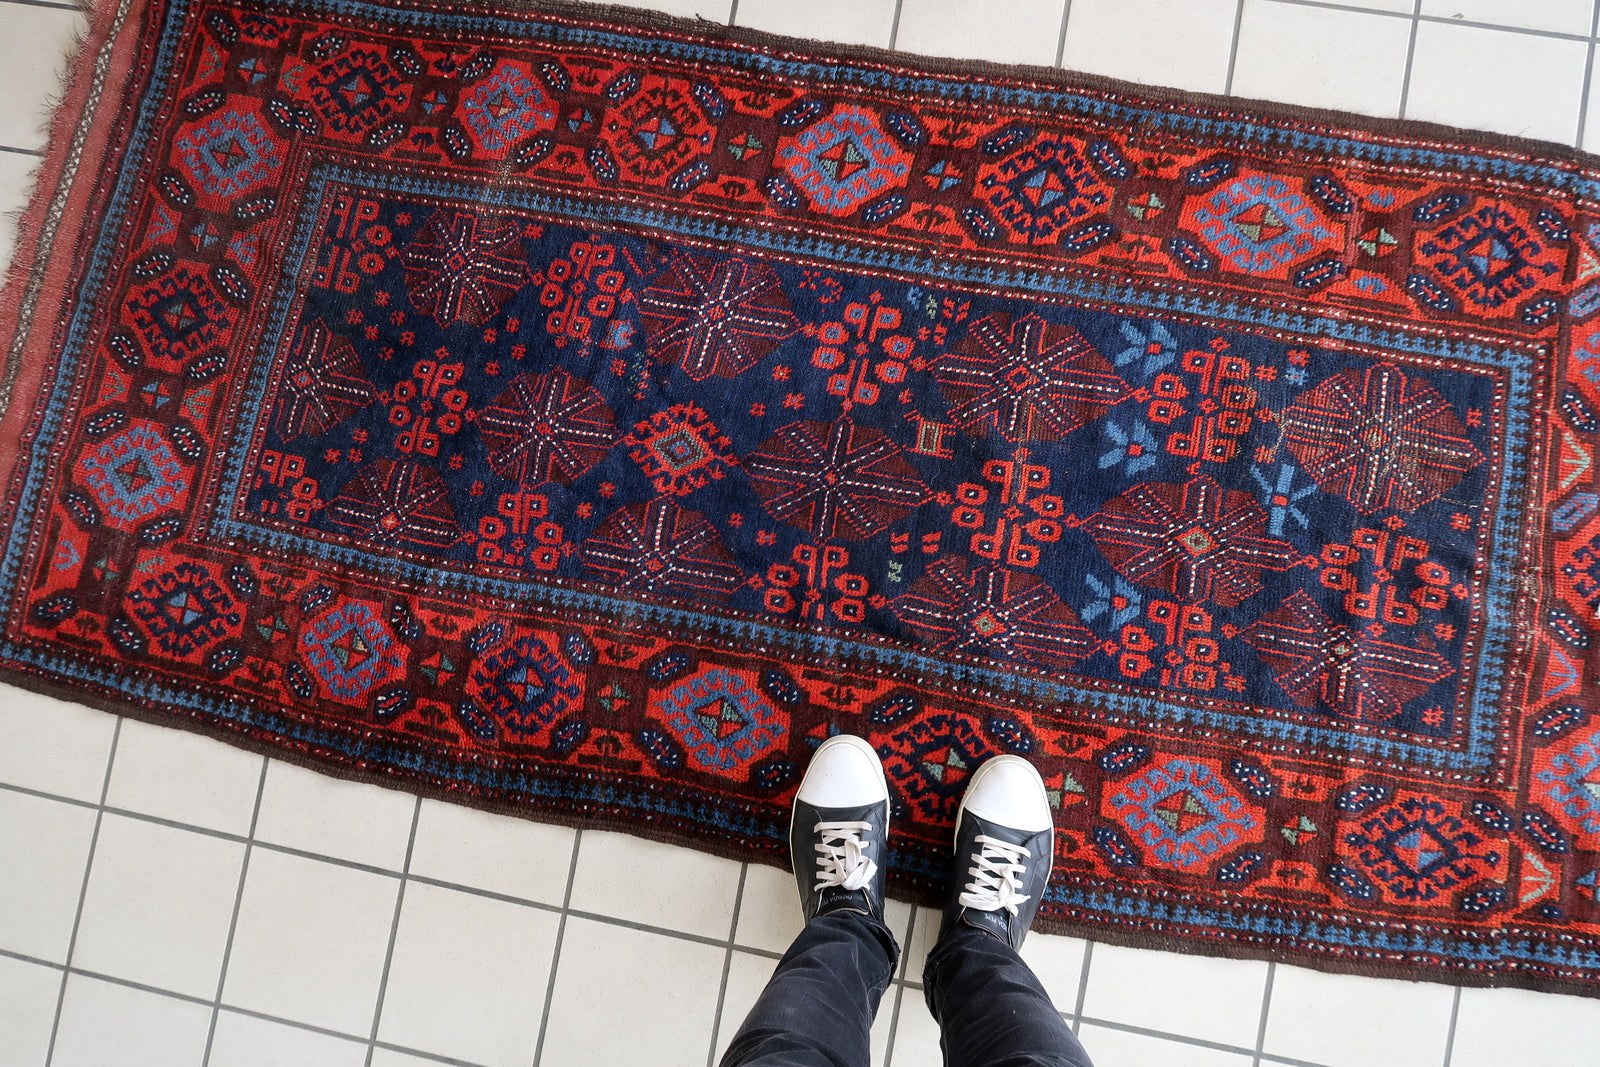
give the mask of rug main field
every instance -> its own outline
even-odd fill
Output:
[[[605,9],[179,0],[102,9],[75,74],[7,295],[0,666],[8,679],[358,777],[536,817],[615,827],[747,858],[782,861],[791,795],[814,745],[840,729],[871,738],[892,783],[897,892],[926,898],[941,885],[951,823],[969,772],[1000,751],[1034,760],[1058,809],[1056,870],[1040,925],[1096,938],[1398,976],[1600,994],[1600,666],[1593,643],[1600,582],[1600,171],[1560,148],[1046,75],[819,46]]]

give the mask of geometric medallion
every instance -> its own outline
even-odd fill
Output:
[[[1247,806],[1247,801],[1222,779],[1217,768],[1207,761],[1171,757],[1128,782],[1106,799],[1107,813],[1121,822],[1142,841],[1157,862],[1187,870],[1205,864],[1217,853],[1256,831],[1262,824],[1261,818]]]
[[[1347,368],[1303,395],[1277,418],[1289,451],[1324,492],[1340,494],[1365,515],[1386,508],[1411,512],[1452,490],[1470,470],[1482,463],[1485,457],[1469,440],[1449,401],[1424,378],[1408,376],[1386,362],[1361,371]]]
[[[404,670],[405,651],[373,606],[364,601],[348,600],[332,608],[306,624],[300,635],[298,651],[332,697],[347,702],[359,702],[375,687]]]
[[[114,525],[129,528],[177,502],[187,483],[184,468],[155,424],[138,419],[113,437],[88,449],[78,462],[76,472]]]
[[[833,216],[849,215],[861,202],[888,188],[902,186],[909,172],[911,157],[891,142],[872,112],[860,107],[842,106],[805,129],[796,138],[782,142],[777,159],[789,176],[801,187],[817,208]]]
[[[747,673],[709,666],[672,687],[653,702],[652,709],[683,746],[692,765],[705,772],[716,773],[747,766],[781,745],[788,733],[788,719],[761,693]]]

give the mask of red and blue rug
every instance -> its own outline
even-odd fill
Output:
[[[998,751],[1036,760],[1058,808],[1056,869],[1040,925],[1100,939],[1458,982],[1600,992],[1600,710],[1594,621],[1600,594],[1600,176],[1595,160],[1553,146],[1158,91],[1060,75],[816,46],[608,9],[314,0],[140,0],[100,9],[62,112],[7,296],[0,658],[6,679],[368,780],[542,818],[618,828],[746,858],[782,863],[789,799],[813,746],[840,729],[868,735],[883,755],[895,798],[894,889],[927,900],[939,887],[953,810],[971,770]]]

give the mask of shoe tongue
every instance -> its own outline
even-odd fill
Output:
[[[845,908],[851,908],[862,911],[870,915],[872,911],[868,895],[865,890],[850,890],[837,886],[829,886],[820,891],[817,912],[819,914]]]
[[[961,914],[962,921],[971,926],[989,933],[1009,945],[1011,944],[1010,914],[1003,909],[993,912],[986,912],[971,908],[964,908]]]

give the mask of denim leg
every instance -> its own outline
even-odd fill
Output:
[[[985,932],[958,921],[945,931],[929,955],[924,973],[925,997],[930,1011],[940,1024],[945,1067],[1092,1067],[1091,1061],[1033,973],[1010,946]]]
[[[721,1062],[722,1067],[870,1067],[870,1031],[883,993],[892,976],[898,959],[898,947],[891,932],[882,923],[864,913],[844,910],[818,916],[808,922],[778,965],[771,979],[732,1041]]]

